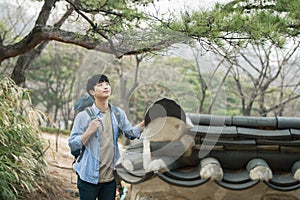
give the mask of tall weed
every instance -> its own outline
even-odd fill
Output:
[[[1,187],[0,194],[0,199],[6,200],[17,199],[23,199],[25,194],[32,191],[36,188],[38,188],[38,181],[44,174],[46,163],[43,157],[43,144],[40,135],[40,131],[38,127],[45,117],[42,112],[35,110],[32,106],[28,90],[16,86],[11,79],[6,77],[2,78],[0,76],[0,183]]]

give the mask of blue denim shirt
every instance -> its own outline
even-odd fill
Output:
[[[100,162],[99,164],[100,156],[100,134],[101,128],[99,128],[97,132],[89,139],[85,147],[85,150],[80,162],[75,162],[74,169],[80,177],[83,180],[90,183],[97,184],[99,179],[99,174]],[[111,115],[113,131],[114,143],[114,149],[115,147],[114,156],[114,163],[116,163],[120,156],[118,145],[119,127],[119,126],[126,136],[132,139],[132,137],[139,138],[141,134],[137,125],[133,127],[127,118],[125,113],[122,109],[118,108],[120,112],[120,122],[118,127],[116,115],[111,108]],[[72,152],[80,149],[82,149],[83,145],[81,140],[81,136],[86,130],[91,120],[90,117],[86,111],[81,111],[83,112],[78,113],[74,121],[73,126],[70,137],[68,141],[68,144]],[[97,117],[101,120],[102,119],[102,115],[99,109],[93,104],[92,108]],[[109,104],[110,108],[112,106]]]

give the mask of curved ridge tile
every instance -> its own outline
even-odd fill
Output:
[[[222,126],[226,125],[227,126],[231,126],[232,124],[232,117],[230,116],[212,115],[207,114],[191,113],[187,113],[187,115],[191,120],[194,125],[209,125]]]
[[[123,168],[121,164],[120,164],[116,166],[116,172],[119,177],[123,180],[128,183],[133,184],[141,183],[152,178],[154,176],[153,172],[149,172],[147,173],[143,170],[145,169],[135,170],[130,172]]]
[[[200,179],[186,180],[180,180],[169,176],[163,173],[158,172],[158,177],[162,180],[170,184],[183,187],[193,187],[198,186],[202,184],[203,184],[209,180],[210,179],[204,179],[198,178]]]
[[[240,190],[247,189],[254,186],[255,185],[260,181],[256,180],[252,180],[242,183],[232,183],[221,180],[222,181],[215,181],[218,185],[223,187],[227,189],[234,190]]]
[[[164,173],[164,175],[174,179],[181,180],[194,180],[202,178],[200,176],[200,168],[198,167],[194,169],[189,171],[182,171],[174,170],[167,172]]]
[[[271,182],[266,182],[264,183],[270,187],[270,188],[280,191],[292,191],[300,188],[300,183],[293,185],[287,186],[283,186],[275,184]]]
[[[290,173],[286,174],[274,174],[272,179],[268,182],[263,182],[267,185],[272,188],[276,190],[283,191],[288,191],[295,190],[299,188],[300,188],[300,181],[294,179]]]
[[[153,177],[153,173],[147,173],[142,176],[138,176],[132,175],[132,174],[125,171],[119,170],[117,170],[117,174],[121,177],[121,179],[128,183],[132,184],[136,184],[141,183],[147,180],[148,180]]]
[[[251,181],[251,179],[250,178],[247,170],[243,170],[245,171],[233,172],[231,172],[225,171],[222,181],[228,182],[229,183],[237,183],[235,184],[243,183]]]
[[[277,126],[279,129],[290,128],[300,129],[300,118],[290,117],[277,117],[277,121],[278,125]]]

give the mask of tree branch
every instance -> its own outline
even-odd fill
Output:
[[[111,48],[110,42],[103,42],[103,40],[98,39],[77,33],[72,32],[63,30],[52,26],[35,26],[31,33],[24,38],[19,42],[13,45],[4,46],[0,47],[0,62],[11,57],[14,57],[25,53],[34,48],[43,41],[49,40],[53,40],[65,43],[75,44],[85,48],[103,52],[106,53],[117,55],[118,59],[124,55],[134,55],[146,52],[161,50],[179,41],[176,40],[172,41],[168,38],[164,41],[161,41],[148,45],[148,47],[143,46],[141,47],[137,46],[129,47],[130,46],[125,47],[120,44],[114,44],[114,49]]]

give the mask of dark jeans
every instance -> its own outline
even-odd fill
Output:
[[[116,184],[115,180],[105,183],[92,184],[84,181],[80,179],[79,175],[78,177],[77,184],[79,191],[80,200],[96,200],[98,196],[98,200],[115,200],[116,190]]]

